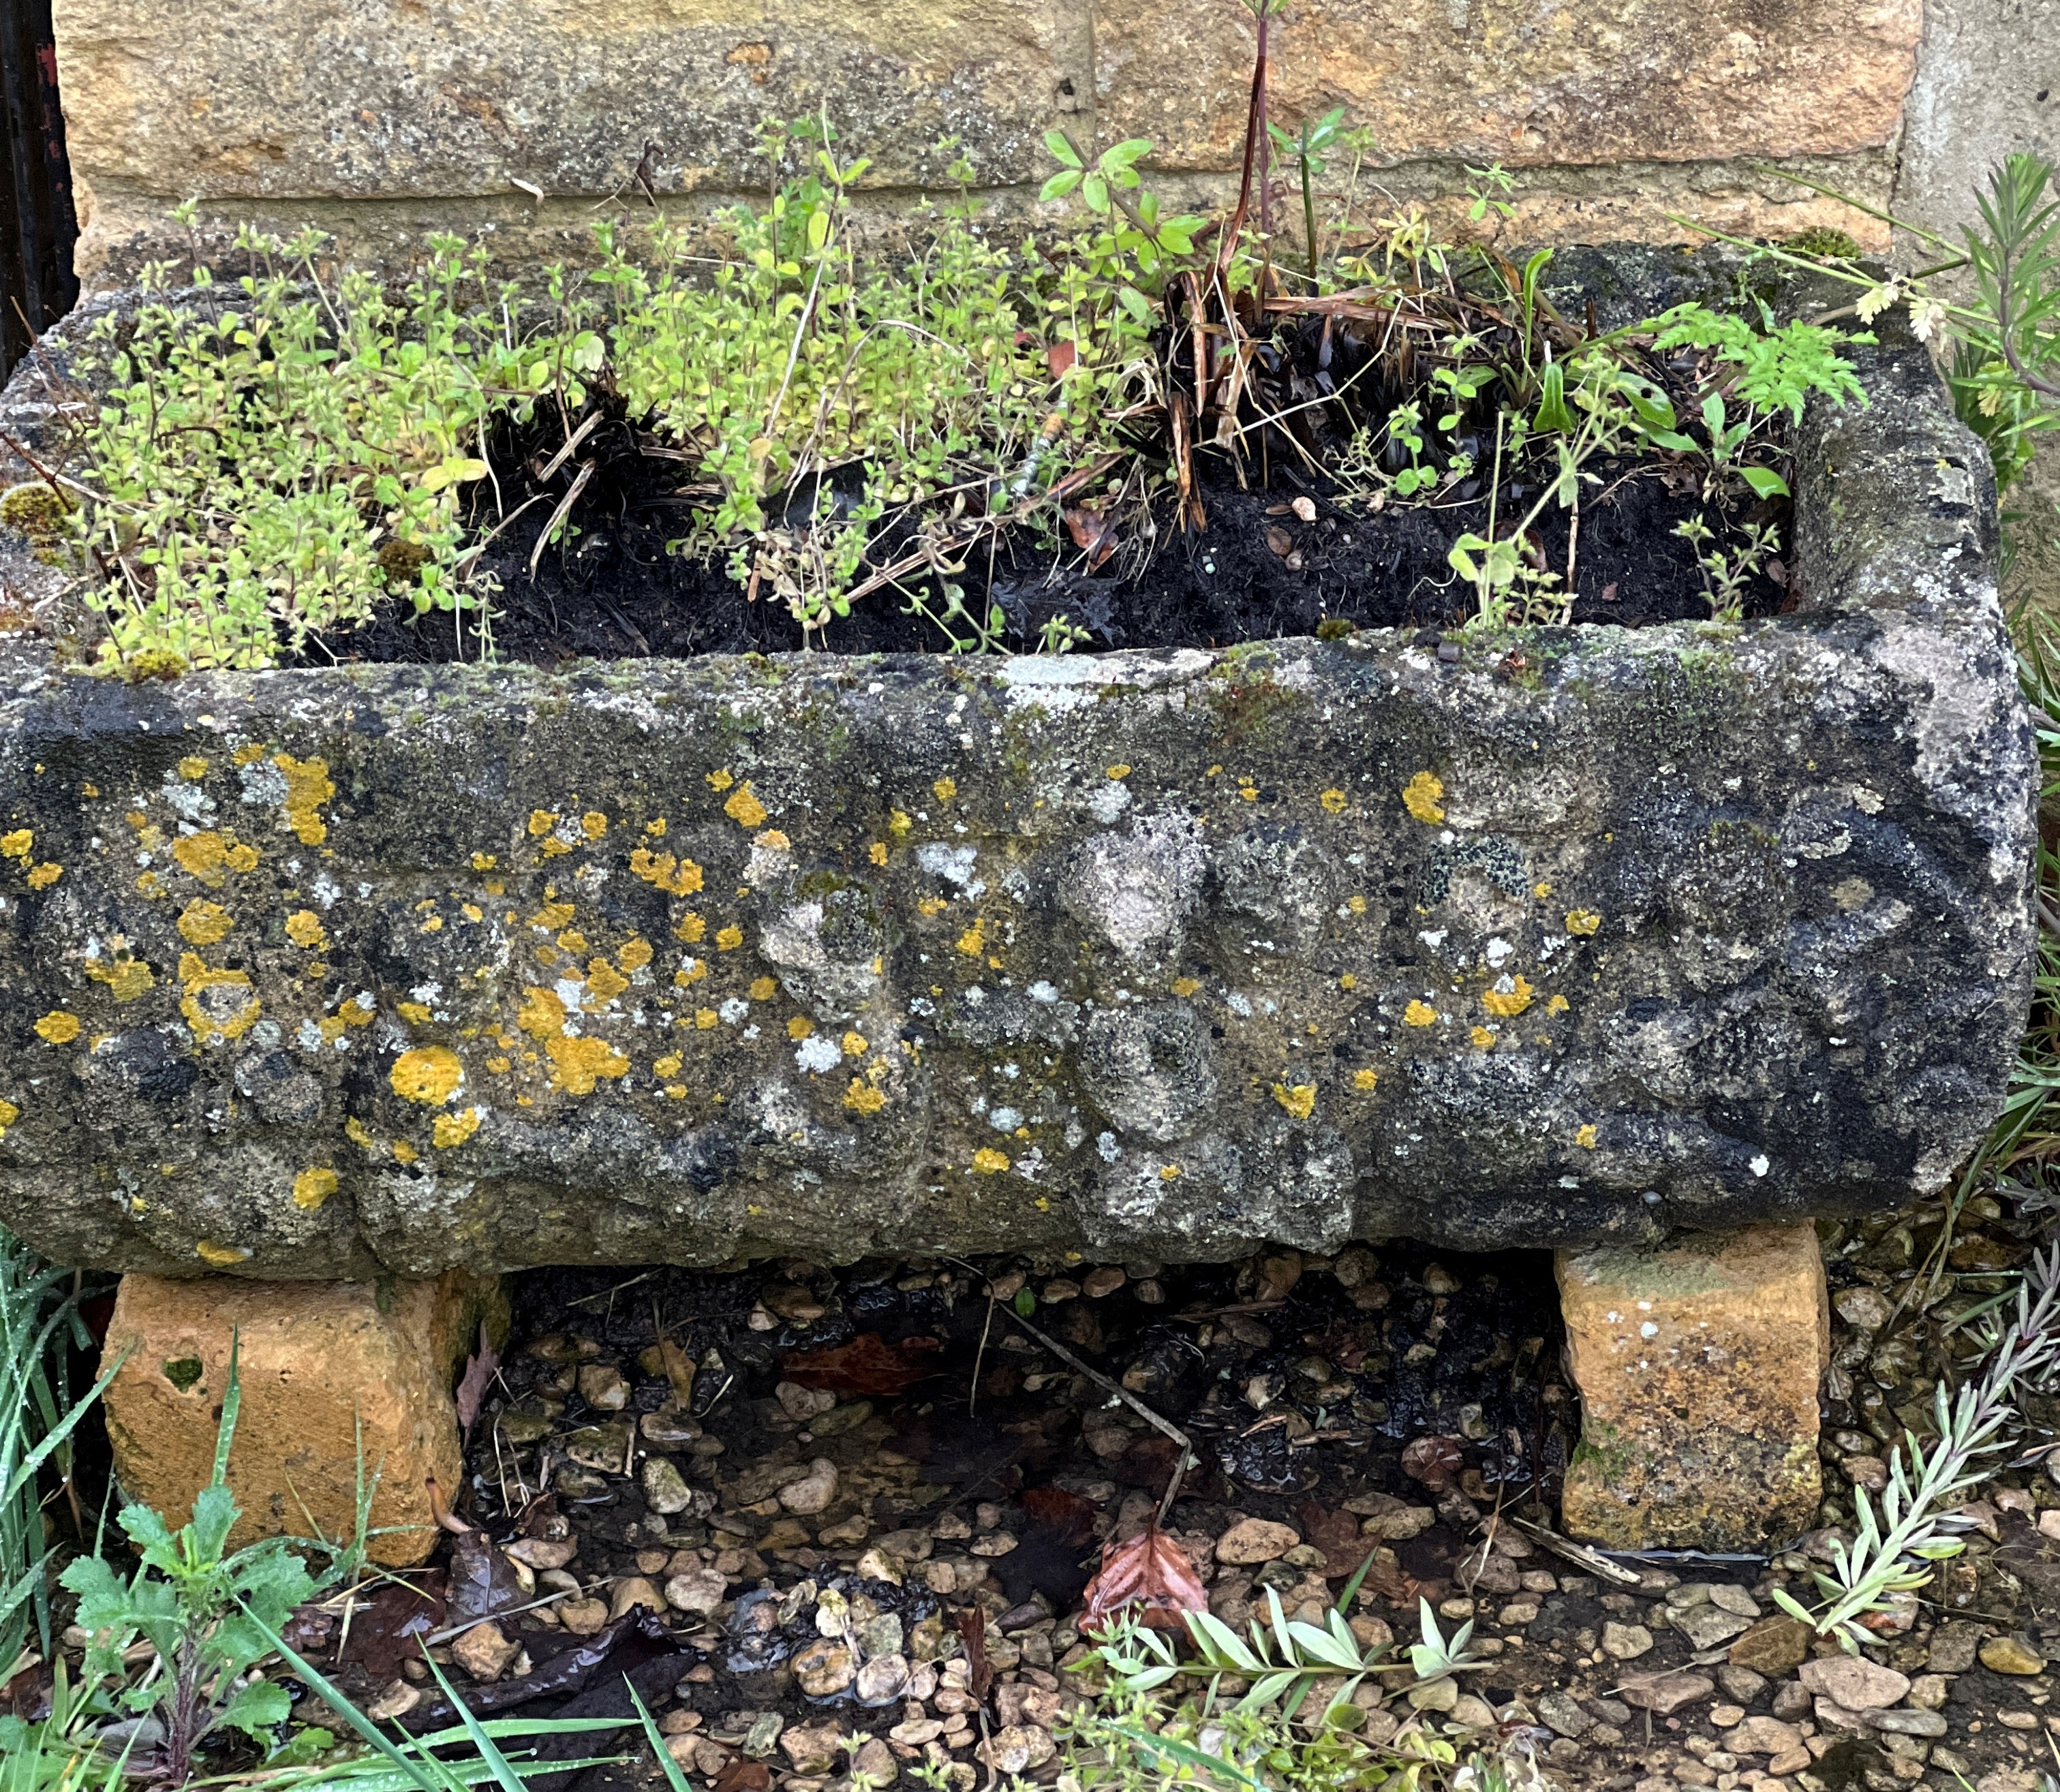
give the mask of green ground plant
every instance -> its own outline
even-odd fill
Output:
[[[0,1355],[4,1356],[10,1399],[0,1408],[0,1686],[13,1677],[34,1646],[46,1658],[51,1650],[47,1569],[50,1552],[46,1514],[48,1478],[54,1476],[70,1487],[71,1437],[119,1364],[110,1366],[89,1390],[75,1391],[70,1359],[92,1343],[78,1307],[76,1276],[43,1261],[5,1229],[0,1227]]]

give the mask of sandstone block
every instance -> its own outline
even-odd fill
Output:
[[[495,1333],[506,1323],[497,1280],[454,1271],[437,1279],[371,1284],[125,1276],[109,1330],[108,1350],[127,1354],[105,1398],[107,1422],[122,1488],[180,1524],[210,1475],[233,1338],[238,1340],[241,1407],[227,1475],[243,1513],[231,1541],[238,1545],[270,1535],[349,1536],[354,1522],[360,1423],[366,1475],[378,1475],[370,1525],[403,1527],[371,1540],[372,1559],[388,1567],[414,1564],[427,1556],[436,1537],[424,1479],[433,1473],[446,1489],[457,1487],[462,1461],[452,1386],[457,1367],[477,1346],[482,1323]]]
[[[1661,1248],[1561,1253],[1558,1269],[1571,1369],[1583,1400],[1583,1439],[1567,1476],[1563,1517],[1571,1534],[1620,1548],[1755,1548],[1806,1527],[1822,1496],[1818,1456],[1818,1384],[1828,1351],[1828,1312],[1820,1254],[1810,1225],[1763,1224],[1728,1234],[1691,1234]]]

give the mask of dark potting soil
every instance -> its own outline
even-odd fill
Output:
[[[1211,451],[1197,458],[1207,529],[1183,533],[1171,493],[1154,505],[1152,537],[1125,541],[1095,571],[1048,510],[1046,533],[1020,524],[972,553],[959,579],[969,611],[1002,607],[1007,650],[1034,650],[1044,625],[1061,615],[1089,633],[1078,650],[1227,646],[1238,642],[1311,634],[1328,620],[1360,627],[1452,627],[1470,615],[1474,597],[1447,561],[1459,536],[1488,529],[1486,492],[1465,504],[1367,509],[1359,500],[1341,504],[1331,483],[1275,453],[1267,485],[1240,486],[1228,457]],[[808,642],[782,602],[750,600],[718,555],[703,559],[669,550],[691,527],[678,461],[639,453],[633,431],[613,421],[595,434],[596,473],[571,517],[575,529],[528,565],[568,475],[486,549],[481,565],[497,581],[491,640],[498,657],[549,667],[576,657],[625,658],[797,650],[807,644],[840,653],[947,651],[947,637],[891,587],[870,593]],[[1658,463],[1602,464],[1600,488],[1584,488],[1575,558],[1574,621],[1636,626],[1709,617],[1711,609],[1694,547],[1673,531],[1704,509],[1694,490],[1675,489]],[[481,657],[477,626],[441,611],[419,617],[395,602],[358,631],[309,641],[297,662],[437,663]],[[1544,566],[1565,577],[1571,533],[1569,513],[1552,506],[1532,532]],[[524,465],[540,441],[503,441],[495,457],[507,504],[533,489]],[[1755,579],[1743,606],[1748,617],[1776,613],[1786,602],[1785,568]],[[1519,479],[1504,485],[1496,509],[1503,530],[1535,501],[1538,488]],[[898,551],[892,535],[873,545],[872,563],[885,564]],[[925,574],[921,589],[933,607],[943,608],[936,579]]]

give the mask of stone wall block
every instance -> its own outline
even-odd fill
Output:
[[[1730,1233],[1685,1234],[1663,1247],[1560,1252],[1558,1264],[1569,1367],[1583,1400],[1583,1439],[1566,1478],[1563,1516],[1570,1534],[1617,1549],[1756,1550],[1778,1543],[1812,1524],[1822,1492],[1818,1454],[1819,1380],[1828,1357],[1830,1314],[1814,1227],[1806,1223],[1758,1225]]]
[[[505,1330],[506,1307],[497,1279],[454,1271],[430,1281],[388,1278],[377,1283],[166,1279],[132,1273],[122,1281],[106,1347],[125,1359],[105,1398],[107,1423],[122,1490],[180,1524],[210,1476],[233,1342],[237,1342],[241,1405],[227,1476],[243,1513],[231,1539],[237,1547],[268,1535],[309,1535],[311,1522],[329,1538],[349,1538],[354,1523],[360,1422],[366,1475],[378,1474],[371,1527],[401,1527],[370,1542],[371,1559],[389,1567],[416,1564],[428,1556],[436,1537],[425,1480],[431,1474],[453,1495],[461,1472],[459,1431],[452,1388],[459,1363],[477,1348],[482,1324],[492,1337]]]

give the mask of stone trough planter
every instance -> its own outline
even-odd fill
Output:
[[[1996,601],[1990,475],[1916,344],[1862,351],[1870,407],[1810,414],[1797,458],[1794,614],[1753,625],[1567,629],[1457,642],[1387,632],[1196,651],[1011,660],[756,658],[527,668],[337,667],[127,685],[74,675],[18,642],[0,672],[0,1219],[60,1259],[158,1275],[368,1280],[576,1263],[717,1264],[757,1254],[1020,1251],[1185,1259],[1407,1234],[1463,1247],[1545,1246],[1658,1265],[1667,1239],[1898,1203],[1942,1186],[1998,1110],[2030,983],[2032,745]],[[1807,1299],[1783,1308],[1814,1362]],[[1806,1225],[1779,1232],[1814,1265]]]

